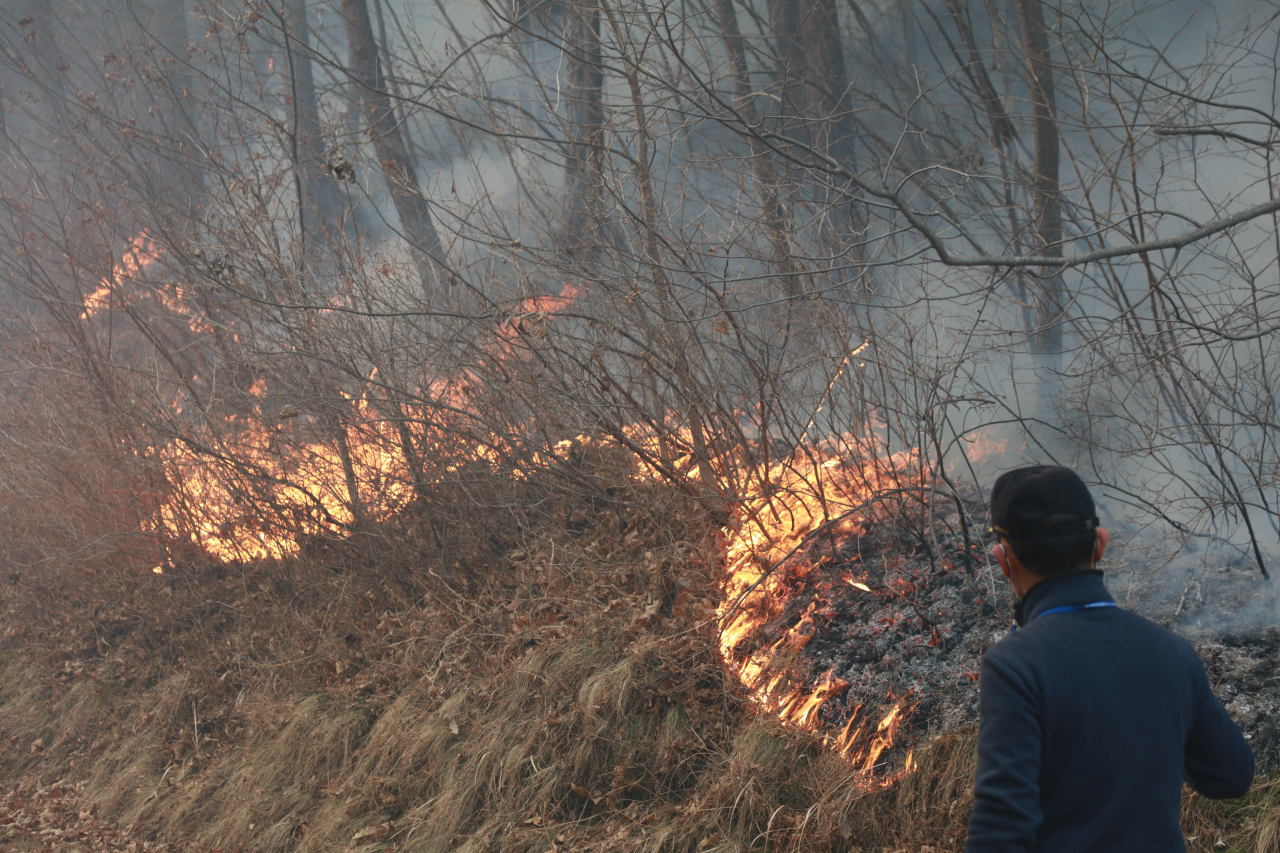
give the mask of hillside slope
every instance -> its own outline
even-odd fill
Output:
[[[973,737],[964,729],[916,749],[917,770],[888,785],[872,784],[809,733],[789,730],[755,708],[720,661],[713,619],[718,593],[718,531],[689,521],[678,503],[623,521],[607,510],[548,531],[514,530],[429,553],[405,530],[380,531],[286,564],[190,566],[182,575],[135,575],[16,584],[4,604],[0,771],[9,791],[0,808],[9,849],[260,851],[559,851],[956,850],[962,848],[973,762]],[[1192,849],[1277,850],[1278,787],[1265,783],[1245,802],[1220,805],[1187,799]]]

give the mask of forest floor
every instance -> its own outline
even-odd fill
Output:
[[[883,560],[865,574],[877,597],[851,601],[810,646],[814,666],[880,672],[849,689],[884,692],[887,674],[910,675],[921,691],[919,723],[903,727],[917,767],[910,773],[867,774],[823,745],[823,733],[790,729],[754,705],[720,658],[714,615],[720,594],[720,535],[674,496],[645,513],[562,506],[538,524],[441,544],[409,520],[278,563],[233,566],[196,562],[171,575],[131,572],[13,584],[0,611],[0,850],[242,853],[510,851],[514,853],[718,853],[724,851],[962,850],[973,772],[972,680],[961,677],[1002,619],[1001,608],[981,598],[988,581],[954,563],[922,579],[920,562]],[[1225,698],[1269,754],[1274,741],[1277,636],[1255,632],[1199,640]],[[1280,784],[1261,778],[1250,797],[1223,805],[1187,794],[1184,824],[1192,851],[1280,851]],[[903,609],[904,577],[924,621],[871,635],[865,626]],[[859,660],[852,641],[883,647],[876,661]],[[939,643],[917,642],[926,621]]]

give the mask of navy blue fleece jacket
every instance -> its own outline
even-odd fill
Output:
[[[1044,580],[1031,589],[1016,613],[1020,627],[986,651],[981,667],[980,732],[974,808],[969,825],[966,852],[1104,853],[1108,851],[1176,853],[1186,850],[1179,822],[1180,797],[1184,779],[1203,795],[1215,798],[1240,797],[1248,791],[1254,772],[1253,754],[1243,735],[1212,692],[1202,664],[1189,643],[1161,626],[1118,607],[1039,615],[1053,608],[1111,599],[1099,572],[1092,571]]]

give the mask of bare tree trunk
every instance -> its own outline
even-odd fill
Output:
[[[300,186],[304,258],[307,254],[306,241],[316,242],[311,232],[333,232],[340,225],[342,205],[338,191],[332,180],[322,176],[326,158],[326,147],[319,115],[319,104],[315,89],[311,59],[310,27],[306,17],[306,9],[301,0],[282,0],[281,20],[284,33],[292,91],[294,159]]]
[[[566,214],[564,224],[566,250],[581,260],[591,260],[598,256],[605,233],[603,202],[603,114],[602,93],[604,80],[600,42],[600,12],[595,0],[564,3],[564,39],[567,64],[566,87]]]
[[[28,76],[43,83],[59,132],[66,128],[66,103],[67,97],[64,70],[65,64],[55,29],[56,21],[52,13],[51,4],[45,0],[25,0],[22,5],[25,15],[22,24],[23,40],[31,45],[30,66]]]
[[[156,0],[152,22],[154,27],[153,35],[157,44],[154,58],[161,68],[171,69],[166,76],[167,90],[163,86],[154,93],[168,149],[160,152],[161,194],[155,200],[169,206],[177,215],[175,220],[191,228],[198,219],[204,200],[204,187],[200,165],[202,144],[195,119],[184,107],[194,97],[195,81],[188,67],[189,34],[184,0]]]
[[[855,129],[845,99],[848,81],[835,0],[768,0],[767,5],[782,85],[782,111],[785,130],[802,144],[810,146],[852,171],[856,166]],[[826,189],[821,200],[825,205],[836,207],[830,213],[836,220],[832,238],[836,252],[854,251],[862,228],[852,185],[838,185]]]
[[[946,7],[960,35],[964,50],[965,69],[978,92],[987,113],[992,145],[1001,149],[1013,142],[1016,137],[1016,133],[1001,99],[991,79],[978,47],[968,13],[967,0],[945,0]]]
[[[415,169],[382,74],[366,0],[343,0],[344,15],[348,37],[351,67],[377,156],[383,167],[389,189],[413,257],[419,267],[425,287],[452,281],[443,272],[443,249],[431,215],[429,206],[418,185]]]
[[[1017,0],[1022,25],[1024,54],[1029,77],[1034,134],[1034,152],[1032,184],[1035,226],[1041,252],[1047,256],[1062,257],[1062,228],[1060,186],[1060,142],[1057,124],[1053,73],[1047,32],[1041,0]],[[1062,276],[1054,267],[1042,270],[1037,307],[1037,348],[1044,353],[1060,353],[1062,345],[1062,317],[1065,307]]]
[[[783,199],[780,179],[770,160],[769,149],[753,130],[760,124],[751,89],[744,41],[738,24],[734,0],[716,0],[716,10],[721,33],[731,60],[734,76],[736,107],[747,129],[746,133],[752,164],[760,191],[762,210],[774,257],[774,262],[783,278],[784,290],[789,295],[796,295],[805,288],[801,279],[802,270],[796,261],[792,245],[790,213]]]
[[[359,490],[359,484],[351,452],[351,448],[346,426],[341,416],[335,417],[335,435],[340,459],[343,469],[345,483],[348,495],[349,507],[352,514],[352,527],[357,530],[366,528],[366,521],[363,504]]]

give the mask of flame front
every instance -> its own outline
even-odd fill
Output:
[[[793,657],[813,640],[818,604],[812,601],[797,621],[770,644],[758,643],[760,631],[779,616],[790,598],[777,568],[818,532],[836,541],[858,535],[870,516],[868,503],[880,490],[899,485],[908,473],[921,474],[915,452],[887,454],[871,429],[863,436],[845,435],[825,451],[813,446],[778,464],[758,479],[773,485],[768,496],[743,503],[741,528],[728,537],[725,550],[725,596],[717,612],[721,623],[720,651],[727,664],[736,671],[755,702],[777,715],[785,724],[817,731],[826,725],[818,714],[828,701],[839,698],[850,685],[829,671],[814,681],[803,667],[795,674],[788,665]],[[835,737],[828,734],[827,741],[860,770],[874,770],[886,750],[890,749],[907,708],[905,700],[899,698],[881,720],[869,728],[860,716],[861,706],[851,709]],[[844,582],[863,593],[873,591],[866,583],[847,577]]]
[[[187,540],[220,561],[287,558],[301,553],[300,537],[342,537],[365,522],[387,521],[414,501],[417,486],[406,457],[414,447],[431,451],[443,438],[427,429],[428,417],[388,416],[367,392],[350,400],[350,412],[321,431],[310,417],[266,427],[260,415],[270,390],[259,376],[247,390],[257,416],[228,426],[224,446],[184,435],[155,451],[171,490],[151,521],[155,532],[163,541]],[[843,697],[850,684],[829,670],[816,680],[792,662],[817,633],[816,619],[829,615],[812,602],[791,626],[766,642],[763,629],[780,616],[790,601],[776,568],[815,534],[846,540],[865,529],[868,502],[880,489],[901,485],[903,473],[920,469],[915,452],[888,454],[876,439],[874,422],[863,436],[848,435],[799,449],[790,457],[765,467],[726,472],[736,483],[750,483],[757,496],[738,503],[736,522],[724,537],[724,596],[718,611],[721,655],[749,690],[752,700],[787,724],[816,731],[833,725],[823,714],[824,706]],[[652,428],[625,426],[616,438],[641,458],[636,477],[649,481],[675,472],[692,484],[706,481],[705,473],[695,463],[688,429],[658,436]],[[855,766],[870,772],[889,748],[908,708],[900,698],[880,721],[870,725],[860,717],[861,707],[843,709],[837,731],[828,732],[826,740]],[[520,335],[544,335],[549,318],[568,309],[580,294],[571,284],[558,295],[529,298],[516,305],[509,319],[494,330],[491,357],[497,362],[515,358]],[[108,277],[84,301],[86,320],[110,306],[114,294],[162,256],[159,245],[145,232],[134,238]],[[483,379],[466,371],[428,384],[427,396],[444,407],[465,414]],[[189,317],[194,331],[203,320],[184,308],[183,297],[156,292],[163,305]],[[493,444],[469,449],[479,463],[499,455]],[[684,461],[671,465],[672,446],[691,448]],[[865,582],[849,577],[843,580],[859,592],[873,593]],[[572,441],[559,444],[552,453],[567,453]]]

